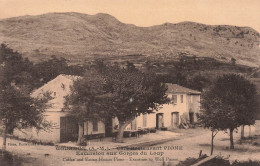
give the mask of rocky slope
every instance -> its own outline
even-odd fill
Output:
[[[34,61],[38,61],[49,58],[51,55],[62,56],[76,63],[81,62],[87,58],[92,57],[112,57],[121,56],[132,54],[142,54],[146,56],[162,59],[169,59],[178,57],[180,55],[203,57],[212,57],[219,60],[228,61],[235,57],[237,63],[253,66],[259,66],[260,62],[260,36],[258,32],[249,27],[241,27],[225,25],[218,25],[214,26],[201,24],[192,22],[182,22],[177,24],[167,23],[161,25],[148,27],[138,27],[134,25],[126,24],[122,23],[112,16],[105,14],[90,15],[77,13],[50,13],[37,16],[26,16],[4,19],[0,20],[0,43],[4,42],[10,47],[28,57]]]

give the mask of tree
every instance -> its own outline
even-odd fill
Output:
[[[64,58],[57,58],[56,56],[52,56],[49,60],[45,61],[43,61],[34,65],[31,74],[32,72],[33,77],[38,81],[36,87],[42,86],[45,83],[53,79],[59,75],[62,74],[75,75],[83,75],[84,71],[84,69],[82,66],[78,65],[68,65],[68,63],[69,61]]]
[[[158,110],[160,105],[168,101],[166,94],[167,87],[158,80],[155,74],[151,74],[143,73],[133,67],[121,68],[117,65],[107,66],[103,69],[97,71],[93,69],[87,73],[81,80],[76,81],[71,89],[71,94],[66,97],[65,108],[72,110],[71,115],[76,117],[82,125],[86,118],[98,118],[105,120],[104,117],[110,118],[117,117],[119,121],[119,131],[117,137],[117,142],[122,142],[123,132],[127,125],[137,116],[141,114],[150,113],[154,110]],[[78,144],[80,144],[82,135],[81,127],[79,127],[79,133]]]
[[[196,75],[198,76],[195,76],[191,79],[188,81],[187,80],[187,84],[186,87],[196,90],[200,91],[202,92],[204,88],[208,87],[210,84],[210,80],[205,77],[201,75]]]
[[[31,98],[30,94],[32,87],[30,80],[31,76],[29,72],[33,64],[27,59],[23,59],[19,53],[15,52],[11,49],[7,48],[6,45],[2,44],[0,50],[0,99],[0,120],[3,127],[3,146],[2,150],[5,151],[6,149],[6,133],[12,133],[14,129],[20,129],[30,127],[36,127],[37,130],[43,129],[48,127],[50,125],[44,119],[43,113],[48,106],[47,102],[50,98],[50,93],[43,94],[43,96],[36,98]]]
[[[50,95],[46,93],[44,96],[37,98],[32,98],[29,93],[27,93],[24,91],[14,86],[1,86],[0,89],[0,111],[1,125],[3,125],[3,146],[2,150],[5,151],[6,149],[6,134],[8,133],[12,133],[14,129],[21,129],[29,127],[34,127],[38,130],[48,128],[50,124],[46,121],[45,121],[43,113],[47,107],[47,103],[50,98]]]
[[[35,65],[35,73],[34,73],[36,78],[39,78],[43,80],[43,82],[47,82],[53,79],[58,75],[60,74],[64,74],[68,72],[68,67],[67,60],[64,58],[57,58],[56,56],[52,56],[49,60],[41,62]]]
[[[123,133],[128,124],[141,114],[150,113],[155,110],[158,110],[160,105],[168,102],[167,96],[165,93],[167,89],[166,85],[160,82],[160,81],[154,73],[144,73],[132,67],[122,68],[118,66],[109,66],[104,74],[105,80],[105,90],[108,94],[108,100],[109,102],[105,103],[107,108],[107,114],[117,118],[119,122],[119,128],[117,138],[117,142],[122,142]]]
[[[22,56],[22,55],[17,52],[15,52],[4,44],[1,44],[0,51],[0,55],[1,75],[1,84],[9,85],[11,82],[16,84],[18,86],[25,86],[25,85],[31,90],[32,90],[36,81],[32,76],[33,67],[33,63],[28,60],[30,59],[25,58],[25,60]]]
[[[99,119],[103,120],[104,115],[107,114],[104,107],[103,103],[105,102],[104,98],[105,92],[103,89],[104,83],[104,79],[100,73],[95,70],[88,70],[82,78],[75,81],[74,82],[70,89],[71,91],[69,95],[65,97],[65,99],[64,110],[68,110],[69,111],[69,115],[67,116],[71,116],[75,118],[78,122],[78,129],[79,127],[78,135],[78,139],[77,143],[78,145],[82,145],[84,139],[83,138],[83,125],[84,121],[95,118],[99,118]]]
[[[251,82],[247,80],[243,77],[239,75],[232,74],[228,74],[218,78],[214,84],[202,97],[203,98],[202,103],[203,110],[202,113],[201,120],[205,127],[209,128],[213,131],[220,130],[229,130],[230,134],[230,149],[234,149],[233,134],[234,129],[235,129],[241,125],[250,125],[254,124],[256,112],[257,112],[258,106],[257,94],[255,86]]]

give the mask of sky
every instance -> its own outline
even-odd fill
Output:
[[[123,23],[127,23],[134,24],[138,26],[151,26],[166,23],[164,22],[176,23],[184,21],[190,21],[213,25],[225,24],[226,25],[249,26],[260,32],[260,0],[0,0],[0,19],[4,18],[27,15],[36,15],[53,12],[76,12],[90,14],[103,13],[107,13],[115,17]]]

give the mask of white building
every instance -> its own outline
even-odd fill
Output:
[[[78,136],[78,122],[68,115],[69,112],[61,111],[64,106],[65,99],[64,97],[70,94],[70,86],[72,86],[74,81],[81,79],[81,77],[61,74],[38,89],[33,92],[31,96],[35,97],[39,96],[46,92],[51,92],[53,98],[50,102],[52,107],[45,111],[45,119],[53,124],[52,128],[48,131],[41,131],[37,132],[36,129],[32,128],[25,129],[21,131],[17,130],[16,129],[13,134],[21,138],[25,138],[29,140],[35,140],[41,142],[50,142],[55,143],[62,142],[75,141]],[[150,114],[141,115],[137,117],[126,127],[126,131],[134,131],[145,128],[155,128],[159,129],[163,127],[172,128],[177,128],[182,122],[187,123],[193,123],[197,121],[197,116],[200,110],[200,92],[183,87],[176,84],[167,84],[168,87],[167,94],[171,101],[169,104],[164,104],[158,112],[154,112]],[[88,120],[87,116],[83,126],[84,128],[84,135],[87,136],[103,135],[110,136],[112,132],[115,132],[118,124],[117,118],[111,119],[111,121],[105,124],[101,120],[93,119]]]
[[[36,97],[41,95],[46,92],[51,92],[53,99],[49,101],[53,106],[45,111],[44,115],[46,120],[52,123],[52,128],[47,131],[41,131],[37,132],[37,130],[33,128],[29,128],[21,131],[17,130],[14,131],[14,135],[21,138],[25,138],[29,140],[35,140],[43,142],[50,142],[55,143],[60,142],[64,142],[76,140],[78,135],[78,125],[77,121],[72,118],[73,117],[67,116],[68,112],[61,111],[64,106],[65,99],[64,97],[70,94],[70,86],[72,86],[74,81],[81,78],[78,76],[74,76],[61,74],[54,79],[50,81],[32,93],[32,97]],[[94,120],[89,120],[84,123],[84,135],[88,135],[95,134],[105,133],[104,123],[98,120],[92,119]]]
[[[200,98],[201,92],[186,88],[176,84],[167,84],[168,88],[167,92],[166,92],[171,101],[169,104],[164,104],[161,109],[157,112],[156,111],[150,114],[141,115],[137,117],[133,120],[131,124],[130,124],[126,127],[126,131],[130,131],[135,130],[146,128],[155,128],[159,129],[163,127],[172,128],[177,128],[179,127],[181,123],[186,124],[191,124],[196,123],[198,119],[198,115],[200,112]],[[118,125],[118,121],[116,118],[113,122],[113,126]]]

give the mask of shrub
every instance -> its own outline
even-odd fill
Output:
[[[198,159],[189,157],[190,158],[185,158],[187,159],[183,161],[179,161],[181,162],[175,166],[187,166],[192,165],[198,162],[207,157],[207,155],[203,155],[199,158]]]
[[[0,166],[21,166],[22,164],[22,159],[18,157],[13,155],[9,152],[5,151],[2,156],[2,152],[0,149]]]
[[[260,165],[260,161],[256,160],[257,161],[248,160],[250,161],[237,161],[237,160],[232,163],[227,159],[224,159],[222,155],[200,165],[201,166],[258,166]],[[189,166],[195,164],[209,156],[205,155],[203,155],[203,156],[197,159],[195,158],[190,158],[190,157],[183,161],[180,161],[180,163],[176,165],[178,166]]]
[[[260,161],[256,160],[258,161],[251,161],[253,160],[245,161],[237,161],[237,160],[233,162],[232,165],[233,166],[259,166],[260,165]]]
[[[230,160],[225,159],[222,157],[219,157],[215,158],[201,165],[202,166],[231,166],[230,162],[228,161]]]

